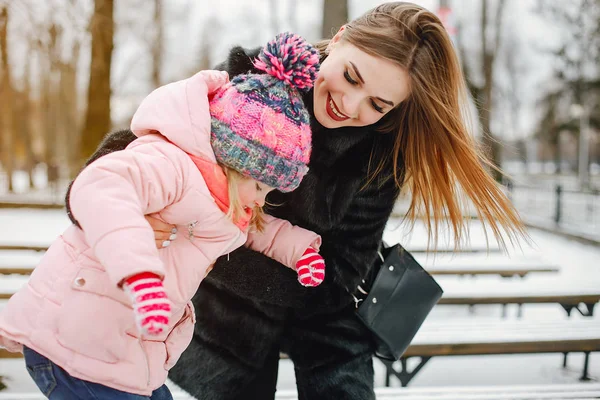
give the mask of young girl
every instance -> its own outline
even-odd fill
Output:
[[[84,169],[71,188],[70,203],[80,226],[71,226],[50,247],[26,286],[13,296],[0,316],[0,344],[12,351],[23,351],[28,372],[48,399],[168,399],[172,397],[164,384],[169,370],[192,339],[195,316],[190,301],[214,260],[245,243],[299,272],[300,283],[316,287],[324,278],[324,264],[317,252],[321,240],[316,234],[260,213],[266,194],[275,188],[286,193],[295,189],[306,174],[311,145],[309,117],[299,93],[312,87],[319,65],[317,51],[297,36],[283,33],[265,47],[254,64],[268,74],[241,75],[227,85],[227,74],[205,70],[188,79],[159,88],[144,100],[132,120],[132,130],[139,138],[125,150],[106,155]],[[154,212],[162,219],[179,227],[188,237],[159,252],[155,247],[153,232],[143,216]]]

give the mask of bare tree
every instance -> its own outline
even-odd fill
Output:
[[[80,56],[80,49],[81,43],[77,40],[73,43],[71,57],[60,64],[60,77],[58,98],[62,108],[59,118],[60,118],[59,124],[62,132],[62,141],[64,142],[63,157],[66,161],[68,168],[70,179],[79,170],[79,153],[77,150],[80,144],[81,122],[80,102],[79,95],[77,88],[77,66]]]
[[[111,64],[113,48],[114,20],[113,12],[114,8],[114,0],[95,0],[94,11],[90,24],[90,29],[92,38],[90,76],[87,100],[87,110],[83,127],[80,154],[82,160],[87,159],[93,152],[104,136],[110,129],[111,124],[110,109],[111,88],[110,81]]]
[[[163,39],[164,33],[162,12],[163,8],[162,0],[155,0],[154,3],[153,25],[155,30],[155,36],[151,46],[152,58],[152,83],[154,88],[161,86],[161,65],[163,57]]]
[[[509,105],[511,121],[511,128],[513,134],[518,133],[520,126],[520,112],[523,102],[521,94],[519,89],[521,86],[522,77],[525,71],[525,66],[520,63],[519,50],[518,52],[519,42],[512,34],[508,39],[506,45],[506,51],[504,57],[504,68],[506,72],[508,80],[507,84],[503,91],[505,99]]]
[[[558,146],[560,133],[571,136],[579,142],[581,126],[577,117],[568,112],[570,105],[575,104],[583,105],[587,112],[589,125],[591,129],[600,130],[600,62],[600,0],[579,0],[565,3],[556,3],[539,1],[537,11],[556,27],[565,33],[557,47],[549,51],[553,57],[553,76],[557,84],[547,88],[540,101],[544,112],[538,126],[538,138],[551,146]],[[554,129],[549,129],[547,112],[553,111]],[[557,172],[562,167],[557,162]]]
[[[30,42],[29,44],[25,66],[23,90],[23,96],[21,96],[21,101],[19,105],[19,121],[18,132],[20,132],[19,136],[23,144],[25,151],[25,168],[29,176],[29,187],[33,188],[33,170],[35,166],[35,155],[33,149],[33,142],[32,121],[33,117],[32,108],[32,102],[33,94],[31,88],[32,75],[31,68],[31,59],[33,58],[34,50]]]
[[[48,33],[49,41],[46,49],[47,63],[45,93],[45,101],[46,119],[44,129],[45,155],[44,159],[48,167],[48,181],[51,185],[55,185],[58,178],[58,162],[59,154],[65,146],[62,139],[63,135],[59,124],[60,120],[59,114],[60,114],[62,107],[59,101],[60,63],[60,53],[62,49],[62,27],[55,23],[51,23]]]
[[[2,5],[0,8],[0,63],[1,67],[0,78],[0,97],[2,100],[2,106],[0,111],[2,134],[2,165],[7,178],[8,188],[9,193],[13,191],[13,183],[12,179],[14,167],[14,117],[13,113],[14,91],[11,75],[9,59],[8,42],[7,38],[9,17],[8,6]]]
[[[459,34],[457,38],[457,42],[463,63],[463,69],[470,92],[475,102],[482,133],[482,140],[487,156],[496,168],[500,166],[500,144],[491,131],[491,120],[493,109],[493,103],[494,73],[496,56],[500,48],[503,13],[505,5],[505,0],[497,0],[497,4],[493,14],[495,18],[489,19],[489,0],[482,0],[482,6],[480,16],[480,60],[476,64],[478,68],[472,68],[466,56],[466,51],[461,33],[462,29],[458,29]],[[499,171],[493,169],[492,173],[497,181],[501,181],[502,177]]]
[[[502,88],[498,88],[499,100],[501,100],[507,108],[509,116],[508,120],[510,121],[508,125],[513,135],[521,136],[521,126],[522,108],[524,104],[522,88],[524,81],[524,77],[527,71],[526,65],[522,62],[520,42],[511,29],[507,29],[508,34],[505,40],[504,50],[502,56],[502,66],[506,76],[506,80]],[[527,163],[525,142],[521,137],[517,142],[519,145],[516,151],[519,152],[519,159],[525,163]]]
[[[323,0],[323,19],[321,35],[322,39],[331,38],[340,27],[348,22],[348,4],[347,0]]]

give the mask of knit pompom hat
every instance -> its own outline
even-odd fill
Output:
[[[319,55],[317,50],[298,35],[283,32],[264,47],[254,62],[256,68],[266,72],[266,74],[240,74],[214,94],[210,102],[211,124],[211,144],[217,160],[224,165],[238,171],[244,175],[286,193],[296,189],[307,172],[311,149],[311,134],[309,116],[301,97],[301,92],[308,91],[313,85],[319,69]]]

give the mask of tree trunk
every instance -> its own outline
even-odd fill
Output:
[[[111,95],[110,78],[113,43],[114,20],[113,15],[113,0],[95,0],[95,5],[90,27],[92,37],[90,77],[88,89],[87,106],[84,125],[82,131],[82,138],[80,150],[80,156],[82,163],[93,153],[105,134],[109,132],[111,126],[110,111],[110,101]]]
[[[153,23],[155,31],[155,36],[152,45],[152,55],[153,59],[152,64],[152,83],[154,88],[161,86],[161,66],[163,55],[163,32],[162,9],[162,0],[154,0],[154,12]]]
[[[2,106],[0,109],[0,116],[1,120],[0,129],[2,129],[2,167],[5,173],[9,192],[13,192],[13,185],[12,178],[14,167],[14,125],[13,104],[15,100],[10,71],[10,64],[8,60],[7,36],[8,18],[8,6],[3,6],[0,10],[0,61],[1,65],[0,88],[0,97],[2,100]]]
[[[81,127],[80,120],[79,100],[77,86],[77,64],[79,60],[80,48],[80,42],[74,42],[71,59],[67,62],[61,64],[60,95],[60,103],[63,107],[60,124],[64,137],[66,143],[64,149],[65,152],[64,157],[68,171],[69,179],[73,178],[77,172],[79,167],[78,163],[79,159],[79,154],[77,150],[79,148]]]
[[[66,133],[64,123],[64,116],[68,111],[68,105],[64,103],[62,95],[63,65],[61,54],[63,50],[63,30],[59,25],[53,24],[51,28],[51,47],[49,50],[50,70],[49,94],[50,104],[48,109],[50,122],[46,133],[49,159],[48,169],[52,171],[48,175],[48,181],[53,188],[58,189],[60,165],[66,160],[66,154],[69,144],[66,138]]]
[[[45,60],[46,64],[42,68],[41,86],[42,92],[42,110],[44,121],[42,128],[44,141],[44,153],[43,160],[48,169],[57,162],[56,157],[57,143],[56,145],[57,129],[57,114],[59,107],[57,103],[57,73],[58,55],[60,51],[60,47],[57,43],[59,34],[59,30],[55,24],[51,24],[48,33],[50,40],[46,49]],[[50,178],[48,183],[52,185]]]
[[[323,20],[321,38],[326,39],[331,38],[338,31],[340,27],[348,22],[348,7],[347,0],[324,0],[323,5]]]
[[[501,18],[504,4],[504,0],[499,0],[495,22],[494,39],[491,44],[489,36],[490,31],[487,17],[488,11],[488,0],[483,0],[481,12],[481,26],[482,64],[484,80],[481,102],[479,105],[480,110],[479,114],[483,138],[483,144],[489,160],[498,168],[500,167],[500,144],[491,131],[491,118],[493,107],[492,91],[494,86],[493,82],[493,77],[495,56],[499,49],[500,43]],[[490,171],[496,181],[501,182],[503,176],[496,170]]]
[[[34,56],[33,48],[30,46],[28,50],[28,54],[25,65],[24,82],[24,90],[22,102],[19,132],[23,142],[25,150],[25,168],[29,177],[29,188],[32,189],[34,187],[33,182],[33,175],[35,164],[35,155],[33,149],[33,143],[32,122],[33,118],[32,107],[32,99],[33,97],[31,87],[31,65],[30,63]]]

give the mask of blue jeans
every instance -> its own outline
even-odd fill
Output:
[[[66,371],[45,357],[31,349],[24,346],[24,355],[26,367],[29,374],[43,394],[50,400],[73,400],[77,399],[94,400],[173,400],[172,396],[166,384],[154,391],[150,397],[128,393],[99,384],[86,381],[70,376]]]

